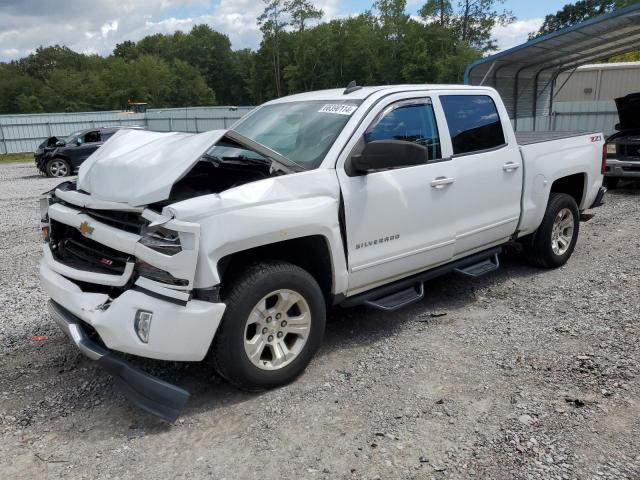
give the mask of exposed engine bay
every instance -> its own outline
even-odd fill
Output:
[[[272,176],[271,170],[268,163],[261,165],[236,162],[219,162],[215,159],[205,154],[199,162],[180,180],[174,184],[169,198],[160,204],[168,204],[195,197],[215,193],[219,193],[228,189]]]
[[[132,206],[155,205],[162,206],[199,196],[217,193],[254,181],[304,170],[305,169],[276,152],[232,130],[222,130],[206,132],[200,134],[166,133],[133,130],[125,132],[118,132],[87,160],[78,175],[78,189],[89,193],[102,200],[127,203]],[[119,173],[124,169],[129,173],[125,177]]]

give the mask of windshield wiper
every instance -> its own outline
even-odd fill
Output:
[[[233,141],[250,150],[252,150],[263,156],[268,158],[282,167],[285,172],[294,173],[307,170],[305,167],[289,159],[269,148],[233,130],[228,130],[225,135],[228,138]]]
[[[263,160],[246,156],[247,155],[238,155],[236,156],[226,156],[222,157],[222,161],[238,161],[239,163],[243,163],[255,165],[262,165],[260,166],[268,165],[272,162],[266,159]]]

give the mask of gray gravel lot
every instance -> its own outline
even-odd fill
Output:
[[[40,177],[31,163],[0,165],[0,448],[0,478],[23,479],[52,478],[255,479],[396,479],[486,478],[507,479],[640,479],[640,384],[638,380],[640,353],[640,185],[624,184],[610,195],[591,221],[583,224],[575,255],[564,268],[548,272],[529,267],[514,255],[503,256],[503,269],[476,281],[452,275],[428,283],[426,299],[394,314],[359,309],[331,311],[323,349],[299,381],[280,389],[259,394],[240,393],[214,376],[207,366],[145,362],[144,367],[191,390],[195,396],[176,425],[168,425],[129,406],[108,376],[80,355],[48,318],[37,275],[40,250],[37,198],[59,182]],[[34,335],[48,335],[47,341],[32,341]]]

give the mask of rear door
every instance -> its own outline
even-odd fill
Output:
[[[439,124],[444,121],[442,111],[433,105],[429,96],[415,92],[390,96],[369,112],[348,143],[338,162],[337,171],[342,190],[346,231],[346,243],[349,267],[349,291],[354,293],[448,261],[452,257],[455,238],[455,223],[453,211],[457,186],[453,164],[448,158],[450,154],[450,142],[439,131]],[[423,165],[393,168],[362,174],[348,173],[344,166],[351,156],[358,153],[367,142],[388,139],[417,143],[426,147]]]
[[[505,112],[499,113],[496,101],[487,93],[463,93],[456,91],[450,95],[444,94],[439,95],[452,145],[456,176],[455,211],[452,216],[456,222],[454,258],[508,240],[515,231],[519,220],[523,170],[522,162],[517,143],[513,137],[511,129],[503,129],[503,122],[510,122]]]

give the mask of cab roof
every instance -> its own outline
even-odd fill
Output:
[[[363,100],[376,93],[383,92],[388,94],[410,90],[421,90],[425,91],[432,90],[476,90],[479,88],[489,90],[487,87],[476,87],[465,85],[417,84],[408,84],[404,85],[397,85],[375,86],[362,87],[349,93],[345,93],[345,88],[331,89],[314,91],[291,95],[282,97],[266,103],[271,104],[301,101],[311,101],[318,100],[322,101],[331,100]]]

